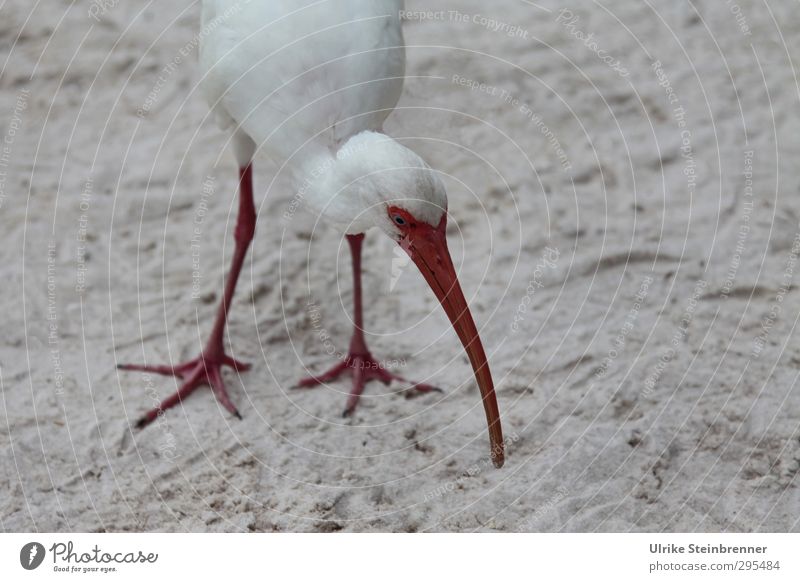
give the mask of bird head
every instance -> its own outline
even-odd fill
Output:
[[[416,153],[385,134],[369,131],[364,131],[353,136],[338,149],[335,160],[323,186],[329,201],[325,212],[339,223],[347,221],[346,230],[351,233],[360,232],[376,227],[398,242],[405,234],[402,222],[386,214],[389,207],[399,208],[417,220],[436,227],[447,211],[447,197],[444,185],[438,174]]]
[[[363,132],[349,139],[337,153],[337,173],[340,177],[335,199],[331,201],[331,210],[349,214],[348,232],[355,233],[376,227],[398,243],[413,261],[437,298],[456,332],[468,356],[480,389],[489,429],[492,459],[496,467],[502,466],[504,459],[504,446],[500,419],[491,375],[482,342],[460,285],[447,245],[447,198],[442,180],[417,154],[386,135],[373,132]]]

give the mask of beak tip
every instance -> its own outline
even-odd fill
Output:
[[[491,457],[493,464],[496,469],[500,469],[504,466],[505,460],[504,452],[502,450],[496,451],[492,453]]]

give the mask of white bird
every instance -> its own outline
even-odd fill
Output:
[[[235,232],[235,252],[212,333],[199,357],[183,364],[164,366],[125,365],[121,368],[179,376],[183,382],[178,391],[144,416],[136,426],[142,427],[202,385],[209,385],[222,405],[239,417],[226,391],[220,370],[224,365],[243,371],[250,367],[227,356],[222,345],[227,314],[246,252],[254,233],[256,220],[252,183],[252,159],[257,150],[287,169],[310,210],[348,237],[353,261],[355,326],[347,358],[327,372],[300,382],[305,387],[326,383],[345,373],[352,374],[352,391],[344,414],[352,413],[366,382],[374,378],[387,383],[405,379],[382,370],[367,348],[363,330],[360,257],[364,232],[376,227],[401,245],[417,266],[444,309],[468,355],[480,389],[489,429],[492,459],[499,468],[504,460],[502,429],[492,380],[484,349],[455,272],[446,243],[447,199],[442,181],[418,155],[382,132],[383,122],[396,105],[402,90],[405,68],[405,50],[400,17],[403,0],[203,0],[200,53],[203,90],[219,123],[233,132],[233,149],[240,169],[239,210]],[[414,389],[425,391],[435,389],[425,384],[413,384]]]

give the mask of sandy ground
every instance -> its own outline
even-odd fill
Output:
[[[404,375],[439,383],[446,392],[407,400],[399,387],[370,386],[354,419],[341,419],[347,381],[309,392],[289,389],[305,370],[322,371],[349,341],[351,288],[347,245],[306,211],[291,212],[294,193],[265,159],[256,163],[260,223],[230,321],[230,351],[255,365],[250,373],[225,375],[245,420],[233,420],[204,389],[143,433],[129,429],[138,415],[176,388],[172,379],[116,371],[117,362],[161,363],[194,357],[210,327],[232,243],[236,165],[196,88],[197,2],[126,3],[8,2],[0,4],[0,140],[0,311],[3,319],[0,347],[0,529],[78,531],[800,531],[800,347],[797,340],[800,191],[797,58],[800,54],[800,15],[793,1],[578,2],[565,14],[556,1],[436,2],[439,17],[406,22],[409,80],[386,131],[405,138],[447,176],[452,217],[451,247],[491,360],[509,447],[506,468],[491,469],[483,415],[468,362],[420,275],[397,259],[392,243],[374,233],[366,247],[367,324],[374,353],[397,361]]]

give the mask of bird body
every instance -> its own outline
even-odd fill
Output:
[[[203,70],[202,89],[222,127],[240,127],[259,144],[265,154],[278,163],[296,167],[324,150],[335,151],[351,136],[365,130],[379,131],[400,97],[405,69],[405,54],[399,12],[403,6],[402,0],[262,0],[243,3],[237,0],[203,0],[203,29],[210,31],[200,40],[200,62]]]
[[[437,224],[447,201],[440,181],[417,154],[382,133],[383,122],[399,101],[405,72],[405,48],[399,15],[405,6],[402,0],[253,1],[242,5],[234,0],[205,0],[203,6],[203,29],[212,31],[201,38],[200,59],[204,71],[202,87],[219,123],[226,128],[235,127],[258,145],[260,151],[286,170],[305,202],[331,225],[348,234],[361,233],[376,225],[383,226],[381,203],[388,191],[402,201],[422,198],[415,210],[432,225]],[[398,168],[418,169],[410,172],[383,171]]]

